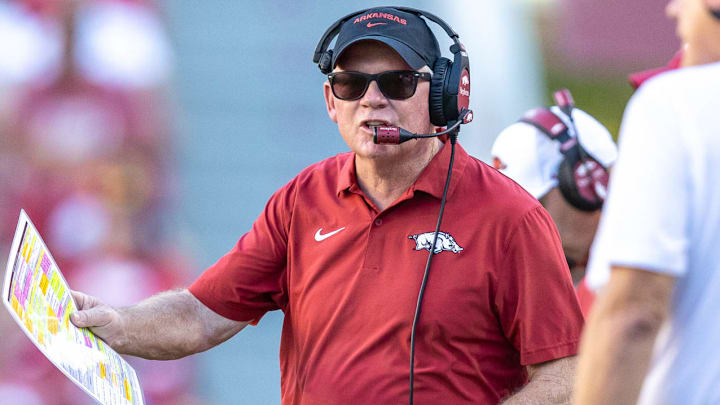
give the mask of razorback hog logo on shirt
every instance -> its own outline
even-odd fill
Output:
[[[358,17],[354,20],[353,24],[355,24],[366,21],[372,19],[381,18],[397,22],[403,25],[407,24],[406,20],[388,13],[375,12],[373,13],[369,13],[362,16]]]
[[[464,250],[461,246],[459,246],[450,234],[443,232],[439,232],[436,244],[435,243],[434,253],[437,254],[443,251],[450,251],[456,254]],[[426,250],[430,251],[434,237],[434,232],[420,233],[422,234],[411,235],[407,238],[415,240],[416,245],[414,249],[417,251],[422,250]]]

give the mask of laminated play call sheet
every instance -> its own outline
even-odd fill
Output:
[[[77,308],[68,285],[39,234],[24,211],[22,210],[13,241],[5,274],[2,299],[14,319],[29,338],[58,369],[99,403],[106,405],[144,405],[144,399],[135,371],[123,358],[86,328],[79,329],[68,318]]]

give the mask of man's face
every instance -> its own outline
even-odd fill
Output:
[[[711,30],[715,29],[716,22],[711,16],[708,7],[719,7],[714,3],[720,3],[715,0],[670,0],[666,8],[666,13],[668,17],[676,19],[677,24],[676,29],[676,33],[683,43],[691,47],[704,49],[708,41],[718,41],[714,34]]]
[[[593,240],[599,222],[601,211],[587,212],[581,211],[569,204],[558,187],[554,187],[543,196],[539,198],[539,201],[550,215],[554,222],[560,235],[563,249],[569,265],[571,261],[575,263],[583,266]]]
[[[341,135],[349,147],[360,158],[377,159],[410,157],[414,154],[422,153],[429,143],[421,141],[412,141],[397,145],[378,145],[373,143],[373,125],[387,125],[400,127],[415,133],[433,133],[435,128],[430,122],[428,102],[429,90],[429,81],[419,80],[415,94],[410,98],[403,100],[388,99],[381,93],[376,82],[371,82],[366,92],[360,99],[351,101],[341,100],[334,96],[329,84],[325,82],[324,93],[328,114],[333,121],[337,123]],[[361,41],[344,50],[335,71],[354,71],[372,74],[394,70],[412,70],[405,61],[391,47],[376,41]]]

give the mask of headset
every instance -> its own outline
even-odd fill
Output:
[[[469,59],[464,46],[458,40],[459,36],[449,25],[440,18],[430,13],[417,9],[405,7],[386,6],[388,7],[375,7],[354,12],[339,19],[326,30],[316,47],[312,61],[317,64],[323,75],[332,72],[332,64],[333,50],[328,49],[331,41],[336,37],[344,23],[356,15],[380,8],[390,8],[424,17],[442,27],[454,42],[450,49],[454,56],[453,61],[443,57],[438,58],[431,68],[433,72],[430,86],[429,99],[430,119],[434,125],[442,127],[453,121],[459,121],[463,109],[467,109],[469,105],[470,84],[469,71]]]
[[[541,107],[528,111],[519,121],[533,126],[553,140],[560,143],[560,152],[564,156],[557,172],[558,186],[566,201],[579,210],[591,212],[601,208],[606,197],[609,175],[607,169],[584,149],[579,141],[577,129],[572,116],[572,111],[574,104],[571,93],[566,89],[562,89],[553,94],[558,106],[567,118],[567,123],[550,109]]]

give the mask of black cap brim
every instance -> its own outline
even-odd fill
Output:
[[[332,65],[333,69],[336,65],[337,61],[344,50],[354,43],[365,40],[373,40],[381,42],[389,46],[397,52],[413,70],[417,70],[428,64],[420,55],[407,45],[402,42],[395,39],[383,36],[373,35],[369,35],[356,38],[334,51]]]

